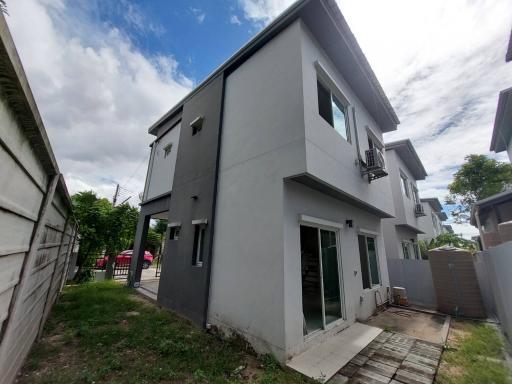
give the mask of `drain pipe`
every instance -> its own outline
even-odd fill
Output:
[[[361,166],[362,158],[360,149],[359,142],[358,132],[356,116],[355,109],[356,108],[352,107],[352,116],[354,124],[355,137],[357,154],[356,166],[362,167]]]

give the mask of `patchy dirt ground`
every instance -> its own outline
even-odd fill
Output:
[[[400,333],[433,343],[442,344],[444,341],[442,332],[444,323],[446,317],[438,315],[419,312],[400,308],[390,307],[384,311],[377,313],[364,323],[390,331]]]

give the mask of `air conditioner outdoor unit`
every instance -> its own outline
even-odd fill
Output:
[[[377,148],[372,148],[365,151],[366,159],[366,163],[364,167],[363,174],[365,175],[367,174],[369,178],[369,181],[383,177],[388,175],[388,174],[385,168],[385,161],[383,153]]]
[[[373,148],[366,151],[366,166],[368,170],[377,169],[385,169],[385,162],[384,157],[381,151],[377,148]]]
[[[416,203],[414,208],[415,216],[417,217],[424,216],[426,215],[424,211],[423,205],[420,203]]]

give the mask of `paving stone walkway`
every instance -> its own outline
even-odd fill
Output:
[[[440,345],[416,339],[405,335],[384,331],[356,356],[332,379],[332,383],[365,384],[432,384],[438,366],[442,351],[442,346]]]

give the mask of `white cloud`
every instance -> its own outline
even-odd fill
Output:
[[[231,15],[230,19],[230,23],[232,24],[241,25],[241,22],[237,15]]]
[[[378,0],[337,0],[340,8],[398,114],[401,121],[398,131],[386,135],[386,141],[411,137],[430,177],[420,184],[423,197],[435,196],[443,200],[456,167],[462,163],[465,155],[472,153],[488,153],[498,95],[501,90],[512,86],[512,64],[506,65],[504,59],[511,26],[512,2],[508,0],[413,0],[382,1]],[[290,4],[293,0],[239,0],[239,4],[244,12],[245,17],[260,26],[268,23]],[[475,232],[466,225],[464,233]],[[504,159],[504,155],[491,155],[499,159]]]
[[[190,10],[195,17],[198,23],[201,24],[204,22],[206,15],[205,11],[204,13],[200,8],[189,7]]]
[[[294,2],[294,0],[237,0],[242,9],[244,13],[245,18],[253,22],[260,24],[267,24],[271,21],[283,11],[288,6]]]
[[[148,20],[146,16],[143,12],[138,5],[133,3],[128,0],[121,0],[120,4],[124,10],[123,16],[126,21],[134,28],[139,32],[144,33],[144,34],[149,32],[155,34],[156,36],[160,36],[164,34],[166,30],[162,25],[156,24]]]
[[[42,0],[19,0],[9,3],[8,22],[58,161],[71,193],[86,189],[93,189],[103,196],[112,197],[116,182],[120,182],[135,195],[133,203],[137,203],[136,197],[143,187],[151,137],[147,132],[149,126],[188,92],[192,86],[192,81],[180,74],[178,64],[172,56],[161,56],[149,57],[142,54],[120,30],[96,24],[75,14],[76,9],[67,2]]]

